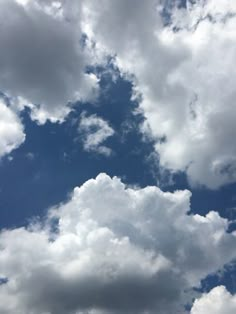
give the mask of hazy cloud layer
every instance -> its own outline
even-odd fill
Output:
[[[129,189],[117,178],[112,179],[104,174],[100,174],[96,179],[90,180],[74,190],[69,201],[51,210],[48,215],[49,222],[44,225],[33,223],[30,227],[2,231],[0,237],[0,278],[8,278],[8,282],[0,286],[0,313],[5,314],[25,314],[112,313],[156,313],[165,314],[183,312],[183,304],[188,301],[187,292],[210,272],[214,272],[235,257],[235,235],[226,233],[227,220],[220,218],[217,213],[211,212],[205,217],[197,215],[188,217],[190,191],[178,191],[174,193],[164,193],[156,187],[148,187],[144,189]],[[59,220],[58,229],[55,225],[55,219]]]

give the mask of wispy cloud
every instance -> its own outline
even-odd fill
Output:
[[[108,122],[103,119],[95,114],[89,115],[84,111],[81,116],[78,129],[80,134],[83,145],[84,150],[90,152],[95,152],[107,156],[111,155],[112,151],[109,147],[103,144],[107,139],[115,134],[115,132]]]

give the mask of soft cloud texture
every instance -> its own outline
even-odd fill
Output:
[[[210,272],[214,272],[235,257],[235,235],[226,233],[228,223],[215,212],[211,212],[205,217],[197,215],[188,216],[190,191],[177,191],[173,193],[165,193],[155,186],[142,189],[129,189],[116,177],[112,179],[104,174],[100,174],[97,178],[86,182],[80,188],[76,188],[68,201],[49,211],[47,224],[32,223],[29,227],[2,231],[0,235],[0,278],[9,278],[0,287],[0,313],[5,314],[57,314],[100,313],[157,313],[161,314],[182,313],[185,302],[189,301],[187,292]],[[54,222],[58,219],[58,228]]]
[[[0,42],[1,46],[0,55],[0,90],[12,98],[12,102],[20,109],[26,105],[32,109],[31,117],[40,123],[44,123],[48,119],[54,122],[63,120],[70,110],[69,103],[77,101],[93,101],[97,95],[98,89],[98,80],[94,75],[85,73],[87,64],[91,64],[89,55],[85,50],[81,40],[82,36],[80,24],[80,1],[56,1],[30,0],[26,1],[6,0],[0,0],[0,17],[1,23]]]
[[[111,155],[112,151],[110,148],[102,144],[106,141],[106,139],[114,135],[115,132],[111,126],[109,126],[108,122],[103,119],[95,114],[91,115],[86,114],[86,112],[82,112],[81,116],[78,129],[81,137],[82,137],[83,146],[84,150],[90,152],[94,152],[107,156]]]
[[[169,13],[163,16],[163,1],[157,0],[140,1],[134,6],[132,1],[113,1],[103,0],[99,2],[92,0],[85,1],[1,0],[0,5],[1,31],[0,36],[1,47],[0,56],[0,90],[9,96],[16,107],[21,110],[27,104],[31,109],[31,117],[42,124],[48,119],[52,121],[62,121],[69,112],[71,103],[78,101],[94,101],[98,93],[98,78],[93,74],[86,73],[86,67],[104,61],[104,57],[110,55],[114,56],[115,63],[123,75],[133,82],[133,98],[138,97],[148,125],[152,135],[156,140],[156,150],[160,156],[160,165],[174,172],[185,171],[192,185],[201,184],[213,189],[236,180],[236,146],[233,140],[236,134],[235,120],[235,85],[236,77],[234,67],[236,56],[235,45],[236,5],[230,0],[187,1],[186,8],[177,9],[175,5],[179,1],[173,1],[173,5],[169,7]],[[84,40],[83,34],[88,35],[88,40]]]
[[[9,98],[9,105],[0,101],[0,158],[19,146],[25,139],[24,129],[18,115],[26,106],[30,108],[31,118],[42,124],[49,120],[53,122],[62,121],[72,109],[71,104],[77,101],[94,102],[98,94],[98,77],[88,72],[88,65],[106,64],[107,56],[112,56],[115,64],[123,76],[132,82],[133,94],[146,118],[144,130],[156,140],[156,150],[160,157],[160,166],[173,172],[186,171],[190,184],[202,184],[213,189],[236,180],[236,123],[235,89],[236,77],[234,66],[236,57],[236,4],[229,0],[211,0],[187,1],[187,8],[177,8],[170,6],[168,15],[163,16],[163,1],[155,0],[140,1],[122,0],[53,1],[49,0],[0,0],[0,91]],[[236,257],[236,232],[228,233],[228,221],[212,211],[205,216],[187,214],[190,209],[190,191],[179,191],[164,194],[158,187],[128,188],[118,178],[100,174],[97,178],[87,181],[80,187],[75,188],[68,201],[50,210],[45,221],[32,222],[28,227],[0,231],[0,314],[157,314],[184,313],[184,304],[192,301],[192,287],[200,285],[200,280],[219,269]],[[82,112],[78,127],[84,150],[109,156],[112,152],[105,141],[116,133],[109,123],[98,116]],[[224,287],[217,287],[194,302],[191,314],[232,314],[235,310],[235,296],[231,296]],[[25,155],[32,160],[32,152]]]
[[[139,96],[140,104],[151,130],[152,134],[157,140],[156,149],[160,156],[160,164],[174,172],[181,171],[186,171],[190,183],[194,185],[201,184],[213,189],[236,180],[236,147],[234,139],[236,134],[235,118],[236,114],[235,95],[236,72],[233,66],[236,60],[236,4],[230,0],[187,1],[186,8],[176,9],[174,0],[168,18],[165,14],[166,27],[163,23],[163,8],[159,3],[166,3],[162,1],[149,0],[144,2],[139,1],[134,6],[132,1],[113,1],[103,0],[99,3],[93,0],[84,2],[84,12],[85,28],[89,37],[97,43],[98,52],[105,55],[109,54],[115,56],[115,62],[121,72],[133,82],[133,97]]]
[[[6,104],[3,99],[0,99],[0,158],[9,153],[13,150],[20,146],[24,141],[25,139],[24,129],[22,124],[20,120],[17,116]]]
[[[87,0],[89,1],[1,0],[0,5],[1,30],[0,37],[1,46],[0,57],[0,90],[9,96],[16,107],[21,110],[27,104],[31,109],[31,117],[42,124],[48,119],[52,121],[62,121],[71,109],[70,104],[77,101],[94,101],[98,93],[98,78],[93,74],[86,73],[86,67],[100,63],[104,65],[107,56],[113,56],[116,65],[124,76],[133,82],[133,98],[137,97],[146,118],[146,128],[156,140],[156,150],[160,157],[160,166],[168,169],[173,172],[184,171],[192,185],[200,184],[215,189],[236,180],[236,146],[233,140],[236,134],[235,117],[235,85],[236,77],[234,67],[236,56],[235,44],[236,6],[231,0],[186,1],[186,8],[176,8],[177,0],[168,7],[169,13],[162,8],[166,1],[157,0],[139,1],[134,5],[132,1]]]
[[[232,296],[226,289],[224,286],[220,286],[211,290],[208,294],[204,294],[200,299],[196,300],[195,301],[191,311],[191,314],[235,314],[236,312],[236,296]]]

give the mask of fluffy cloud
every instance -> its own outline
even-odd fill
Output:
[[[92,115],[87,115],[85,111],[81,114],[81,118],[79,123],[79,127],[78,129],[82,139],[84,150],[90,152],[94,152],[108,156],[112,153],[112,150],[104,145],[103,144],[106,140],[107,138],[112,136],[115,132],[114,131],[109,125],[107,121],[106,121],[94,114]]]
[[[115,62],[123,75],[133,82],[133,97],[138,97],[148,125],[156,141],[156,149],[160,156],[160,166],[175,172],[185,170],[191,184],[202,184],[214,189],[236,180],[236,146],[234,142],[236,131],[234,120],[236,107],[234,103],[236,74],[233,67],[236,57],[236,37],[235,33],[236,21],[236,5],[230,0],[186,1],[186,8],[175,8],[178,1],[174,1],[163,16],[163,4],[168,1],[154,0],[140,1],[133,6],[133,1],[114,1],[102,0],[98,3],[94,0],[83,1],[7,0],[1,0],[0,5],[1,31],[0,36],[1,49],[0,54],[0,90],[9,96],[20,110],[26,105],[30,106],[32,118],[43,124],[48,118],[52,121],[62,120],[71,109],[70,104],[78,100],[85,101],[94,101],[98,92],[98,80],[95,75],[86,73],[86,66],[104,61],[103,57],[110,55],[115,56]],[[87,35],[89,39],[85,44],[83,34]]]
[[[116,313],[156,313],[165,314],[183,312],[183,303],[189,300],[185,293],[209,273],[215,271],[235,257],[235,235],[226,233],[227,221],[214,212],[210,212],[206,217],[197,215],[191,216],[186,214],[189,209],[190,191],[177,191],[173,193],[165,193],[155,186],[142,189],[127,188],[116,176],[112,179],[103,173],[95,179],[89,180],[80,187],[75,188],[71,198],[64,204],[50,210],[45,224],[33,223],[29,227],[2,231],[0,235],[0,278],[5,278],[0,286],[0,313],[5,314],[41,314]]]
[[[210,291],[208,294],[204,294],[200,299],[196,300],[195,301],[191,311],[191,314],[234,314],[236,311],[236,296],[232,296],[226,289],[224,286],[219,286]]]
[[[176,9],[174,0],[168,16],[164,13],[164,19],[168,24],[163,27],[163,1],[150,0],[133,5],[133,1],[114,1],[102,0],[99,4],[93,0],[88,0],[84,5],[84,12],[85,28],[89,37],[96,42],[98,51],[102,54],[110,54],[116,57],[116,63],[122,73],[133,82],[133,97],[141,96],[140,106],[143,110],[153,135],[157,140],[156,149],[160,155],[160,165],[173,171],[186,171],[191,184],[203,184],[213,189],[236,180],[236,147],[234,139],[236,134],[235,114],[236,116],[235,95],[236,72],[233,66],[236,60],[236,35],[235,31],[236,23],[236,6],[234,2],[227,0],[187,1],[186,8]]]
[[[68,1],[20,0],[0,0],[0,15],[1,23],[0,42],[1,46],[0,55],[0,90],[9,96],[17,107],[21,109],[25,105],[31,106],[32,112],[32,118],[43,124],[48,118],[52,121],[62,120],[70,110],[68,103],[78,101],[92,101],[96,96],[98,89],[98,80],[94,75],[85,73],[86,65],[91,63],[89,55],[83,47],[80,23],[80,1]]]
[[[6,104],[1,98],[0,100],[0,158],[9,153],[13,150],[15,149],[23,143],[25,139],[24,129],[19,118],[17,116]]]

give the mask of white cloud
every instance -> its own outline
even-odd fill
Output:
[[[113,1],[103,0],[98,3],[93,0],[84,2],[85,28],[90,37],[97,42],[97,48],[101,54],[110,54],[116,56],[116,63],[123,74],[128,76],[134,84],[134,95],[142,95],[140,106],[143,110],[151,129],[153,136],[162,139],[156,144],[156,149],[159,153],[161,165],[173,171],[186,171],[191,184],[202,184],[214,189],[222,185],[236,181],[236,147],[234,139],[236,134],[235,118],[236,114],[235,97],[236,72],[233,66],[236,60],[236,14],[236,4],[229,0],[216,1],[212,0],[191,2],[187,0],[187,10],[172,9],[172,20],[169,26],[164,27],[159,13],[161,1],[150,0],[133,5],[133,1]]]
[[[132,1],[113,1],[103,0],[99,2],[92,0],[85,1],[1,0],[0,5],[1,30],[0,35],[0,90],[7,94],[18,108],[22,109],[27,104],[32,108],[31,117],[42,124],[48,119],[55,122],[63,120],[71,109],[68,103],[78,101],[94,101],[98,92],[98,80],[95,75],[85,73],[86,66],[102,61],[104,56],[113,55],[121,72],[133,82],[133,97],[141,94],[140,106],[143,110],[153,136],[161,140],[157,140],[156,149],[160,156],[160,165],[173,171],[185,171],[191,184],[202,184],[214,189],[236,180],[236,147],[234,140],[236,129],[234,118],[236,114],[234,101],[235,93],[234,89],[236,78],[234,67],[236,56],[236,37],[235,33],[236,21],[236,6],[231,0],[187,2],[187,10],[172,8],[170,24],[164,28],[160,12],[163,1],[153,0],[138,3],[134,6]],[[91,44],[84,47],[80,42],[83,33],[87,34],[91,40]],[[104,154],[110,153],[105,148]]]
[[[191,310],[191,314],[235,314],[236,312],[236,296],[232,295],[228,292],[224,286],[218,286],[210,291],[208,294],[204,294],[200,299],[195,300],[194,304]]]
[[[70,110],[68,103],[78,101],[93,101],[97,95],[98,89],[98,79],[93,75],[85,73],[86,66],[91,63],[89,53],[84,49],[80,43],[82,34],[80,24],[80,1],[72,1],[68,2],[63,0],[58,1],[30,0],[26,1],[4,0],[0,0],[0,17],[1,23],[0,42],[1,46],[0,55],[0,90],[9,96],[16,105],[22,108],[22,105],[29,105],[32,110],[32,118],[38,120],[39,123],[43,123],[49,118],[52,122],[63,120]]]
[[[213,211],[205,217],[197,215],[188,217],[190,191],[177,191],[173,193],[165,193],[156,187],[148,187],[144,189],[136,189],[126,188],[118,178],[111,178],[101,173],[97,178],[86,182],[80,188],[76,187],[68,202],[50,210],[47,224],[33,224],[29,227],[2,231],[0,235],[0,278],[8,278],[8,282],[0,286],[0,313],[5,314],[45,314],[112,313],[117,314],[156,313],[165,314],[183,312],[183,305],[188,299],[184,292],[199,283],[200,279],[220,268],[235,256],[236,239],[234,234],[226,233],[227,221]],[[58,230],[50,231],[50,222],[59,219]]]
[[[108,122],[103,119],[95,114],[89,115],[87,115],[85,111],[81,114],[81,118],[79,123],[79,127],[78,129],[80,134],[81,134],[83,145],[84,150],[90,152],[95,152],[107,156],[111,155],[112,151],[110,148],[102,144],[106,141],[106,139],[114,135],[115,132],[111,126],[109,126]]]
[[[19,118],[17,116],[5,103],[1,98],[0,100],[0,158],[9,153],[13,150],[20,146],[24,141],[25,139],[24,129]]]

